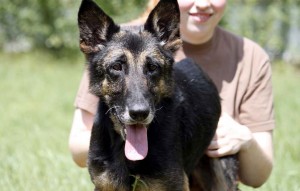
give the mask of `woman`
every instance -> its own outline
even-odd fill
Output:
[[[259,187],[266,181],[272,171],[273,160],[272,132],[274,128],[273,101],[271,79],[271,71],[269,58],[265,52],[255,43],[245,38],[240,37],[226,31],[218,26],[224,12],[226,4],[226,0],[178,0],[181,14],[181,21],[180,26],[183,43],[183,47],[177,52],[176,59],[177,61],[188,57],[194,59],[212,79],[216,85],[220,94],[223,114],[220,119],[216,133],[206,153],[210,157],[220,157],[233,154],[237,154],[239,162],[239,179],[245,184],[254,187]],[[82,167],[86,166],[86,162],[91,130],[93,122],[94,115],[96,111],[98,99],[92,95],[88,93],[88,83],[86,72],[83,77],[75,103],[76,108],[71,132],[69,142],[71,152],[74,160],[78,165]],[[149,11],[159,1],[153,0],[149,2]],[[141,23],[148,14],[144,14],[142,18],[133,23]]]

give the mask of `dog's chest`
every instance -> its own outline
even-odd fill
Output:
[[[135,175],[128,175],[131,177],[127,177],[132,181],[126,182],[121,182],[124,181],[121,177],[115,177],[114,172],[113,172],[106,171],[101,173],[96,176],[94,176],[93,180],[92,180],[95,185],[96,189],[96,191],[145,191],[167,191],[168,189],[165,184],[163,180],[146,177],[142,177],[138,175],[134,176]]]
[[[126,191],[126,189],[119,186],[117,181],[112,179],[111,174],[110,172],[106,171],[103,172],[98,174],[99,175],[94,176],[92,180],[96,188],[95,190],[108,191],[115,191],[117,190],[122,191]]]

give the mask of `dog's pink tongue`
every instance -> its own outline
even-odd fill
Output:
[[[134,161],[138,160],[142,160],[147,156],[148,150],[147,132],[147,128],[145,126],[141,125],[128,125],[127,127],[126,125],[126,130],[127,136],[126,134],[125,151],[125,155],[127,158],[128,159]]]

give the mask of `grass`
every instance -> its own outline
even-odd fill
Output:
[[[20,190],[29,191],[45,190],[50,191],[64,191],[69,190],[73,191],[92,190],[93,186],[90,180],[87,170],[78,168],[72,160],[68,148],[68,137],[72,120],[74,98],[78,87],[83,68],[83,56],[75,56],[58,59],[45,53],[35,52],[36,53],[12,55],[0,53],[0,92],[0,161],[0,170],[1,174],[0,183],[1,190],[10,191]],[[275,165],[274,170],[268,182],[258,190],[267,191],[295,191],[300,190],[300,153],[298,147],[300,140],[299,116],[300,108],[300,90],[299,86],[300,72],[292,67],[279,62],[273,66],[273,75],[275,99],[276,122],[277,126],[274,134],[275,156]],[[254,190],[241,185],[242,190],[249,191]]]
[[[83,67],[83,59],[80,58],[76,59],[56,59],[49,55],[38,53],[33,54],[13,55],[7,55],[1,54],[0,83],[0,98],[1,102],[0,113],[0,119],[1,123],[0,128],[0,169],[2,176],[0,180],[0,187],[7,191],[23,190],[26,191],[45,190],[49,191],[84,190],[92,190],[92,186],[86,169],[81,169],[75,166],[68,150],[68,134],[71,126],[73,107],[73,102],[81,75]]]

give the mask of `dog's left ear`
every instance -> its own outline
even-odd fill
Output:
[[[182,41],[180,38],[180,29],[179,31],[180,15],[179,7],[177,1],[178,0],[160,0],[160,1],[150,14],[144,26],[144,29],[149,32],[153,34],[155,37],[159,39],[165,49],[172,51],[173,53],[181,47]]]
[[[119,32],[120,28],[96,3],[91,0],[82,0],[82,2],[78,14],[78,22],[80,37],[80,50],[86,54],[90,54],[95,53],[102,50],[101,49],[105,46],[107,41],[111,38],[113,34]]]

